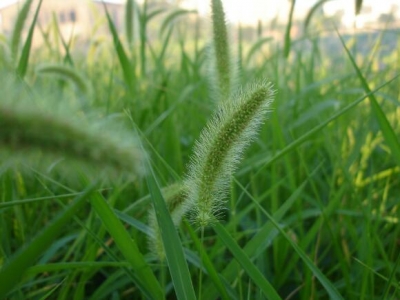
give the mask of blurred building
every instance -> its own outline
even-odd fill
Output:
[[[62,36],[66,39],[72,34],[82,37],[90,37],[97,28],[100,19],[104,17],[104,9],[102,1],[82,0],[70,0],[66,1],[54,0],[44,0],[42,4],[38,17],[37,23],[39,28],[45,32],[49,29],[49,26],[57,26]],[[0,33],[7,36],[11,34],[15,25],[18,14],[25,1],[9,0],[0,4]],[[118,30],[123,26],[124,10],[124,2],[118,1],[104,1],[108,11],[113,20]],[[32,4],[30,9],[28,22],[25,25],[25,33],[26,33],[30,23],[33,19],[34,14],[39,1],[35,0]],[[36,45],[41,43],[41,39],[40,35],[36,35],[34,41]]]

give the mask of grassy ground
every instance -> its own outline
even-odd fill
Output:
[[[202,130],[218,109],[222,91],[216,63],[219,53],[210,49],[216,42],[204,28],[196,33],[192,14],[177,10],[160,12],[156,23],[152,17],[155,8],[137,7],[128,0],[127,13],[138,17],[139,32],[117,33],[111,20],[103,19],[110,32],[108,37],[93,37],[85,50],[61,37],[53,27],[41,51],[31,50],[29,37],[22,41],[20,28],[35,28],[35,22],[29,24],[22,11],[12,38],[2,38],[0,67],[3,85],[0,100],[0,297],[7,299],[195,299],[400,299],[399,274],[400,126],[398,30],[382,31],[369,37],[344,36],[342,45],[340,34],[332,30],[328,41],[336,46],[326,47],[326,32],[306,35],[297,40],[286,39],[283,45],[262,35],[250,43],[237,39],[229,43],[235,67],[232,73],[232,90],[267,77],[276,91],[270,113],[232,176],[228,176],[229,192],[219,218],[212,226],[200,228],[184,217],[177,234],[163,199],[172,194],[168,190],[185,180],[194,145]],[[157,210],[155,226],[159,225],[167,259],[159,262],[147,240],[156,230],[149,227],[148,218],[152,203]],[[146,41],[145,31],[155,29],[158,36]],[[388,49],[382,41],[388,37],[397,45]]]

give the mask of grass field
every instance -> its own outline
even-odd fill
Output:
[[[241,29],[226,26],[220,1],[212,0],[212,20],[202,20],[194,13],[179,9],[160,9],[150,5],[138,6],[131,0],[126,3],[127,29],[119,33],[106,10],[101,20],[109,32],[107,36],[97,35],[84,47],[59,34],[57,20],[34,34],[44,36],[44,45],[39,49],[31,48],[36,19],[30,20],[41,8],[31,0],[27,0],[22,7],[11,37],[0,36],[0,299],[371,299],[400,299],[400,234],[399,217],[400,195],[400,127],[399,30],[380,29],[372,34],[342,34],[334,29],[309,31],[296,40],[290,37],[291,18],[282,32],[283,43],[268,36],[269,25],[254,31],[254,40],[246,40]]]

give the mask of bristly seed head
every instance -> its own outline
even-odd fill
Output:
[[[188,201],[193,203],[193,212],[195,222],[201,226],[205,226],[211,223],[220,210],[223,201],[227,193],[230,177],[236,168],[239,161],[244,150],[255,136],[259,129],[264,119],[264,114],[268,111],[274,92],[270,83],[263,81],[246,88],[244,92],[240,92],[229,101],[222,102],[219,111],[209,123],[203,131],[195,146],[194,154],[189,169],[189,173],[185,183],[188,194]]]

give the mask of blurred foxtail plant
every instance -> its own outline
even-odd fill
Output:
[[[11,79],[1,76],[3,84],[2,94],[0,104],[0,159],[3,155],[11,166],[22,163],[29,166],[40,167],[48,165],[61,165],[60,170],[70,177],[76,177],[75,170],[84,168],[85,173],[94,177],[115,178],[123,175],[128,178],[133,179],[143,174],[144,170],[142,162],[145,155],[139,148],[136,138],[131,132],[126,131],[109,118],[95,118],[78,110],[74,110],[65,104],[61,105],[49,100],[50,96],[44,96],[36,97],[33,91],[29,92],[28,87]]]

